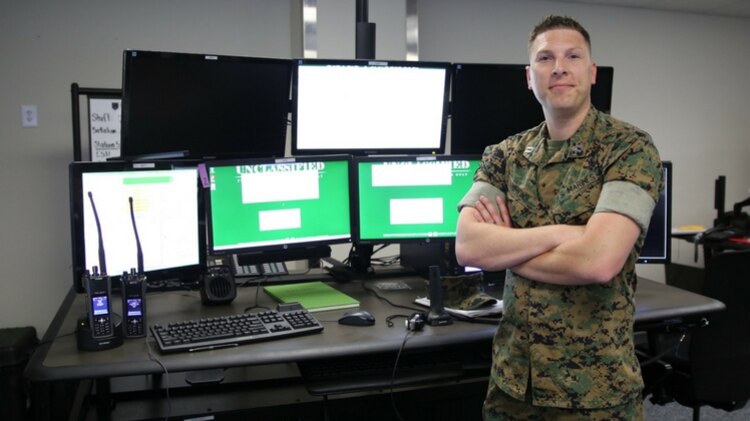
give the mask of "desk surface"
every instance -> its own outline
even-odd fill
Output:
[[[123,345],[111,350],[91,352],[78,352],[74,332],[77,318],[86,311],[83,296],[72,291],[67,296],[51,325],[47,336],[55,339],[40,347],[31,358],[25,373],[33,381],[48,381],[114,377],[163,373],[163,367],[151,358],[157,358],[169,372],[174,372],[294,362],[327,357],[396,351],[402,346],[406,332],[402,318],[395,319],[392,327],[387,326],[385,318],[396,314],[409,315],[412,311],[391,306],[366,291],[364,286],[377,290],[379,294],[396,304],[419,308],[412,300],[426,293],[425,282],[418,277],[402,277],[333,284],[337,288],[360,300],[360,308],[370,311],[376,318],[376,325],[369,327],[342,326],[336,321],[345,310],[313,313],[324,326],[323,333],[243,345],[238,347],[193,353],[159,354],[152,338],[126,339]],[[274,300],[256,287],[239,288],[237,298],[227,306],[202,306],[198,291],[178,291],[151,293],[147,295],[147,315],[149,323],[161,323],[239,313],[256,304],[272,308],[276,305]],[[682,320],[724,309],[724,304],[716,300],[663,284],[641,278],[636,292],[636,326],[669,320]],[[491,339],[496,329],[494,325],[458,321],[449,326],[427,327],[408,339],[407,349],[444,346]],[[411,289],[395,290],[379,290],[379,282],[390,282],[401,280]]]

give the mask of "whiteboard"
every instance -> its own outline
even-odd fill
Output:
[[[121,99],[116,97],[89,97],[88,107],[89,111],[89,123],[90,153],[91,161],[106,161],[108,158],[119,157],[121,152]]]

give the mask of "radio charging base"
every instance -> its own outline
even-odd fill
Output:
[[[83,314],[78,318],[76,328],[76,339],[78,349],[82,351],[96,351],[112,349],[117,347],[123,344],[122,319],[119,314],[112,313],[113,335],[105,338],[97,338],[93,337],[89,323],[89,319],[88,314]]]

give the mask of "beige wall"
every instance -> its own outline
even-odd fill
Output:
[[[128,48],[274,57],[298,57],[301,53],[300,0],[222,0],[218,1],[176,0],[116,2],[28,0],[0,2],[0,256],[4,274],[0,280],[0,327],[35,326],[42,335],[72,282],[70,268],[67,167],[73,156],[69,84],[76,82],[85,87],[120,87],[122,50]],[[750,39],[748,20],[543,1],[462,0],[424,0],[419,3],[420,56],[421,60],[496,62],[525,62],[525,42],[530,27],[546,13],[569,13],[579,18],[592,34],[595,58],[603,65],[615,66],[613,114],[642,127],[653,135],[663,157],[675,162],[675,225],[693,223],[710,224],[713,214],[713,180],[720,174],[728,175],[727,202],[731,204],[748,196],[750,144],[746,138],[750,91],[745,77],[750,60],[744,40]],[[352,58],[354,54],[354,2],[347,0],[318,0],[319,58]],[[370,20],[377,24],[377,58],[404,59],[405,0],[370,0]],[[39,128],[21,128],[21,108],[25,104],[38,105]],[[687,244],[676,244],[676,260],[691,262],[692,248]],[[648,277],[661,278],[661,267],[641,269]]]

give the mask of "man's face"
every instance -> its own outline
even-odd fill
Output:
[[[591,103],[590,97],[591,85],[595,83],[596,67],[591,58],[588,46],[583,36],[577,31],[570,29],[553,29],[540,34],[532,43],[530,49],[530,64],[527,68],[527,82],[545,111],[545,117],[562,117],[571,116],[587,111]]]

